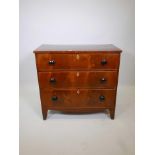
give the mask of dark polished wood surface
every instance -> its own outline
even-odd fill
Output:
[[[78,52],[76,51],[85,52],[94,52],[92,51],[101,52],[105,52],[103,51],[110,52],[119,52],[117,53],[122,52],[120,51],[122,50],[117,47],[111,44],[97,44],[91,45],[93,44],[89,45],[90,44],[84,45],[54,45],[44,44],[40,46],[35,50],[34,49],[34,53],[40,53],[44,52],[42,53],[49,52],[62,52],[64,51],[68,53],[71,52]]]
[[[43,45],[38,48],[34,50],[36,61],[36,65],[38,76],[38,80],[40,92],[40,96],[42,109],[43,119],[46,119],[48,110],[57,110],[65,112],[79,112],[77,113],[102,111],[105,109],[109,109],[111,119],[114,119],[116,102],[116,96],[117,90],[118,78],[120,59],[121,50],[113,45],[109,44],[107,45],[47,45]]]
[[[71,71],[73,72],[67,71],[54,71],[52,72],[39,72],[38,75],[41,89],[48,89],[50,90],[54,88],[60,88],[58,89],[65,88],[108,88],[115,89],[117,85],[117,71]]]
[[[48,54],[44,53],[46,54],[36,54],[36,58],[37,68],[39,71],[50,71],[53,69],[61,69],[61,70],[65,69],[69,70],[70,69],[102,69],[100,70],[107,69],[115,69],[117,70],[119,66],[119,62],[120,56],[119,54],[99,53],[100,54],[93,53],[89,54],[91,53],[83,54],[84,53],[75,54]],[[50,60],[51,61],[54,61],[54,64],[49,65]],[[106,63],[102,65],[102,61],[106,61]]]
[[[47,91],[43,91],[42,96],[46,106],[52,108],[60,108],[58,107],[65,108],[70,108],[72,109],[77,107],[80,108],[89,108],[87,107],[93,108],[108,107],[112,107],[114,106],[115,96],[115,91],[113,90],[91,89],[93,90],[83,89],[74,89],[70,90],[57,90]],[[53,97],[57,97],[57,99],[55,100],[51,98]],[[105,97],[102,99],[100,99],[100,97]]]

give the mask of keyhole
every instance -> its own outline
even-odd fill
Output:
[[[79,88],[77,91],[78,96],[80,93]]]
[[[76,76],[79,77],[79,72],[77,72]]]
[[[80,57],[78,53],[76,56],[77,61],[78,60],[79,60]]]

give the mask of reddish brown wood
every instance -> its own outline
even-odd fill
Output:
[[[36,59],[36,63],[40,93],[41,102],[43,118],[44,120],[47,118],[47,114],[48,110],[57,110],[65,112],[76,112],[80,113],[87,112],[95,112],[102,111],[105,109],[109,109],[111,119],[114,119],[116,102],[116,96],[118,80],[120,57],[121,50],[113,45],[98,45],[86,46],[82,45],[76,46],[65,46],[47,45],[43,45],[34,51]]]
[[[48,107],[47,109],[44,105],[42,108],[43,121],[44,119],[45,121],[47,117]]]
[[[113,89],[116,88],[117,80],[117,72],[115,71],[71,71],[73,72],[65,71],[55,71],[50,72],[39,72],[39,80],[40,88],[43,89],[47,90],[51,90],[54,88],[94,88],[109,88]]]
[[[113,69],[117,70],[119,65],[119,54],[103,53],[88,53],[87,51],[87,54],[82,53],[72,54],[67,54],[69,53],[63,54],[48,54],[46,53],[42,54],[38,54],[36,55],[37,59],[36,58],[37,67],[38,71],[50,71],[54,69],[69,70],[77,69],[81,70],[86,69],[98,69],[103,70]],[[49,61],[54,59],[55,63],[54,65],[49,65]],[[103,65],[101,63],[102,60],[106,60],[107,62],[107,64]]]
[[[51,54],[56,53],[67,53],[65,52],[70,53],[75,53],[80,51],[80,53],[85,53],[89,52],[87,53],[94,52],[99,52],[104,53],[102,52],[114,53],[118,53],[123,52],[119,48],[111,44],[100,44],[96,45],[98,44],[90,45],[91,44],[87,45],[54,45],[44,44],[40,46],[35,50],[34,49],[34,53],[53,53]]]
[[[72,109],[77,107],[80,108],[85,108],[89,107],[92,108],[109,107],[113,107],[114,105],[115,94],[115,90],[106,90],[98,89],[100,90],[94,89],[75,89],[69,90],[65,89],[67,90],[60,90],[44,91],[41,93],[43,101],[47,107],[54,108],[72,108]],[[105,99],[104,100],[100,100],[100,96],[104,96]],[[52,97],[57,97],[57,100],[52,100]]]
[[[114,119],[115,115],[115,107],[111,108],[109,108],[110,116],[111,119]]]

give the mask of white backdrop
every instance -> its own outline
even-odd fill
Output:
[[[119,86],[134,86],[134,0],[20,0],[20,86],[32,84],[37,84],[37,77],[35,67],[35,60],[32,51],[41,44],[103,44],[108,43],[113,44],[117,46],[123,50],[120,69]]]
[[[134,0],[20,0],[20,155],[44,155],[42,154],[50,155],[100,155],[104,154],[111,155],[134,155],[134,86],[134,60]],[[110,43],[117,46],[123,50],[120,68],[120,74],[117,97],[116,116],[114,122],[104,113],[98,113],[89,115],[66,115],[55,112],[49,111],[48,117],[46,121],[42,121],[37,75],[33,50],[41,44],[103,44]]]

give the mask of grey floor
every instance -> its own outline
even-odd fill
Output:
[[[31,86],[21,86],[20,91],[20,155],[134,155],[134,87],[119,87],[118,90],[116,113],[115,120],[111,120],[107,114],[103,113],[76,115],[69,114],[69,115],[56,112],[49,112],[47,120],[43,122],[42,118],[40,105],[38,88]]]

